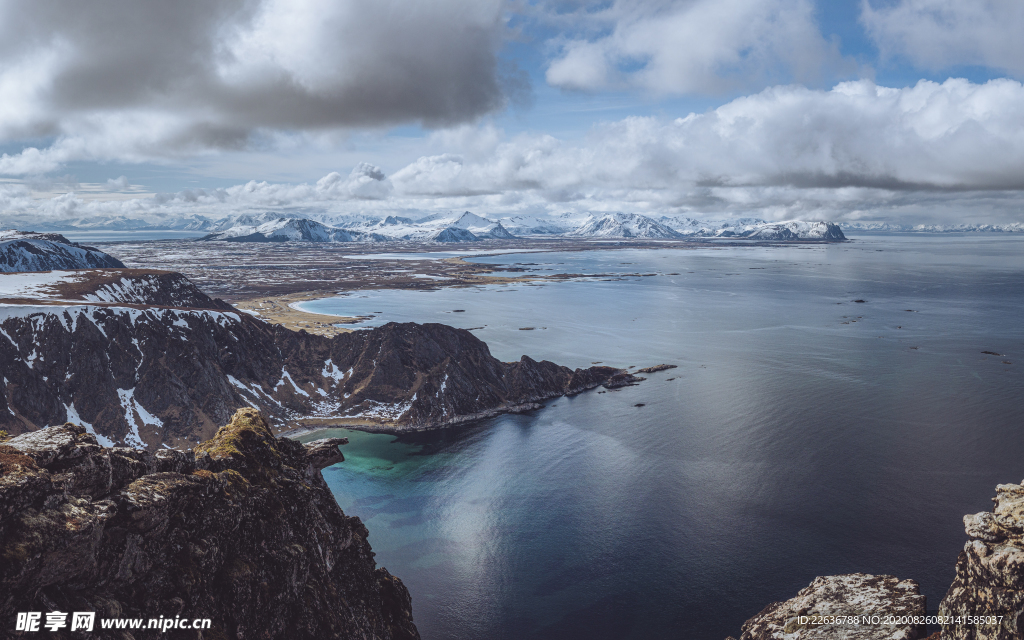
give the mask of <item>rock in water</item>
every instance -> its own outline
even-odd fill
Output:
[[[214,627],[203,638],[317,640],[337,638],[417,639],[409,594],[400,580],[376,565],[363,523],[342,513],[319,471],[340,458],[336,448],[340,440],[303,444],[273,436],[265,419],[255,409],[242,409],[208,441],[187,453],[163,449],[155,454],[124,448],[103,449],[83,427],[69,423],[18,436],[0,446],[0,620],[13,621],[18,611],[96,611],[96,618],[210,618]]]
[[[918,584],[912,580],[901,580],[892,576],[879,576],[858,573],[843,575],[818,577],[792,599],[771,604],[743,625],[740,640],[915,640],[926,637],[924,625],[902,624],[890,626],[871,623],[874,618],[926,616],[926,597],[920,594]],[[847,617],[858,616],[858,624],[834,624],[834,617]],[[864,620],[861,616],[868,616],[867,624],[861,624]]]
[[[1024,486],[1016,484],[1003,484],[996,487],[995,507],[992,512],[984,512],[964,517],[966,533],[970,538],[957,560],[955,579],[940,605],[939,616],[976,616],[982,618],[976,623],[943,625],[943,640],[1009,640],[1024,637]]]
[[[666,364],[661,364],[643,368],[637,370],[638,373],[653,373],[678,367],[678,365]]]

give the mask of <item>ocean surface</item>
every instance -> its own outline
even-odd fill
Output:
[[[596,361],[623,367],[671,363],[679,368],[648,375],[640,386],[553,400],[534,413],[496,417],[463,429],[405,439],[337,430],[351,438],[345,462],[323,471],[343,510],[365,520],[378,563],[402,579],[412,594],[415,620],[425,640],[530,639],[724,639],[770,602],[789,598],[819,575],[865,572],[916,579],[934,610],[953,579],[955,558],[966,540],[961,516],[990,509],[995,485],[1024,479],[1024,237],[994,236],[870,236],[837,245],[543,253],[472,258],[538,273],[592,274],[587,280],[439,290],[365,292],[304,304],[307,311],[376,316],[368,324],[396,321],[441,322],[474,330],[503,361],[526,355],[580,368]]]

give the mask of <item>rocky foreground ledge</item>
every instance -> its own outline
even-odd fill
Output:
[[[790,600],[771,604],[743,625],[740,640],[917,640],[924,637],[925,625],[913,623],[914,618],[923,618],[926,614],[926,597],[920,594],[918,584],[911,580],[900,580],[893,576],[858,574],[819,577]],[[892,618],[897,624],[885,624]]]
[[[255,409],[242,409],[210,439],[187,453],[165,449],[154,454],[129,448],[103,448],[83,427],[69,423],[18,436],[0,444],[0,614],[5,634],[12,632],[17,611],[95,611],[97,618],[209,617],[213,628],[191,638],[283,639],[372,638],[384,640],[410,640],[420,638],[412,620],[410,595],[400,580],[376,565],[363,523],[342,513],[319,470],[344,458],[337,448],[345,439],[322,440],[305,445],[274,437],[264,417]],[[90,637],[127,639],[169,636],[153,631],[99,631]],[[79,637],[57,633],[46,637]]]
[[[942,627],[927,640],[1021,640],[1024,636],[1024,487],[1023,483],[997,485],[993,511],[964,516],[965,530],[969,538],[957,560],[955,579],[939,606],[938,615],[929,616],[931,628]],[[771,604],[743,625],[740,640],[916,640],[925,637],[925,627],[914,623],[914,618],[925,616],[925,597],[918,592],[918,583],[889,576],[849,575],[818,577],[791,600]],[[835,617],[886,616],[897,624],[861,624],[835,623]]]
[[[939,607],[939,615],[954,617],[968,615],[982,617],[978,624],[943,626],[942,640],[1007,640],[1024,638],[1024,488],[1023,484],[1001,484],[996,487],[993,512],[984,512],[964,517],[965,530],[970,539],[958,557],[954,581]]]

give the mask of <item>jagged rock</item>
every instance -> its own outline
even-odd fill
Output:
[[[900,580],[894,576],[857,574],[818,577],[789,601],[772,603],[743,625],[740,640],[914,640],[925,637],[924,625],[902,624],[891,626],[870,623],[875,615],[881,620],[887,617],[926,616],[926,597],[920,594],[918,584],[912,580]],[[858,616],[858,624],[820,624],[834,621],[833,616],[847,617]],[[867,625],[861,616],[868,616]]]
[[[344,456],[338,448],[338,446],[348,444],[348,438],[327,438],[309,442],[304,445],[306,453],[311,465],[317,470],[319,470],[337,463],[344,461]]]
[[[972,621],[943,625],[943,640],[1003,640],[1018,639],[1024,636],[1024,485],[998,484],[993,511],[964,516],[965,531],[970,538],[957,560],[955,579],[939,607],[939,615],[952,617],[979,616],[984,619],[977,624]]]
[[[626,371],[618,370],[603,383],[604,388],[612,389],[630,386],[635,386],[637,383],[646,380],[642,377],[635,376]]]
[[[666,364],[661,364],[652,366],[638,369],[637,372],[640,373],[653,373],[678,367],[678,365]]]
[[[402,582],[375,564],[362,521],[344,515],[317,469],[332,457],[338,439],[307,446],[273,436],[265,419],[254,409],[243,409],[193,452],[160,451],[157,455],[135,450],[102,448],[82,426],[67,424],[16,437],[0,446],[0,617],[10,622],[18,611],[96,611],[97,617],[146,618],[179,615],[213,620],[213,629],[204,638],[317,640],[336,638],[418,639],[412,619],[410,597]],[[97,632],[95,638],[132,638],[110,632]],[[134,638],[168,637],[155,632],[143,632]],[[70,634],[57,633],[46,637],[71,638]]]
[[[79,422],[105,445],[121,444],[156,449],[164,444],[185,449],[210,436],[240,407],[253,406],[265,412],[278,430],[301,425],[303,420],[346,420],[384,431],[419,430],[453,425],[503,412],[535,408],[538,401],[595,387],[617,377],[614,384],[632,384],[636,379],[611,367],[573,369],[524,357],[517,362],[501,363],[473,333],[439,324],[394,323],[328,338],[271,325],[206,296],[179,274],[129,270],[76,275],[72,278],[8,286],[13,295],[34,295],[34,305],[13,299],[0,310],[0,428],[15,435],[67,421]],[[22,274],[0,275],[17,281]]]

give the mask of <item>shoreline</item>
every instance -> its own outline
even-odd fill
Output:
[[[544,408],[539,402],[526,402],[513,405],[506,405],[501,407],[456,417],[441,423],[416,424],[400,426],[369,422],[361,418],[314,418],[308,420],[321,421],[325,424],[304,424],[279,433],[278,437],[292,438],[329,429],[346,429],[368,433],[384,434],[397,436],[443,430],[463,426],[473,422],[507,414],[517,414]],[[545,400],[569,394],[560,394],[544,398]],[[338,423],[344,420],[357,421],[350,424]]]
[[[364,418],[300,418],[295,421],[295,425],[275,435],[292,438],[329,429],[346,429],[371,433],[387,434],[397,436],[434,431],[440,431],[507,414],[518,414],[545,408],[544,401],[565,397],[575,396],[602,387],[613,391],[626,386],[634,386],[647,379],[635,376],[627,370],[619,368],[617,372],[606,380],[564,392],[555,392],[542,396],[537,396],[515,404],[507,404],[477,412],[454,417],[442,422],[399,425],[369,421]],[[657,367],[676,368],[676,365],[657,365]]]
[[[236,301],[232,303],[235,308],[271,324],[278,324],[289,330],[306,332],[329,337],[353,331],[355,329],[335,326],[339,324],[357,324],[366,318],[315,313],[302,310],[291,305],[307,301],[332,297],[338,295],[334,292],[316,291],[305,291],[282,295],[261,297]]]

